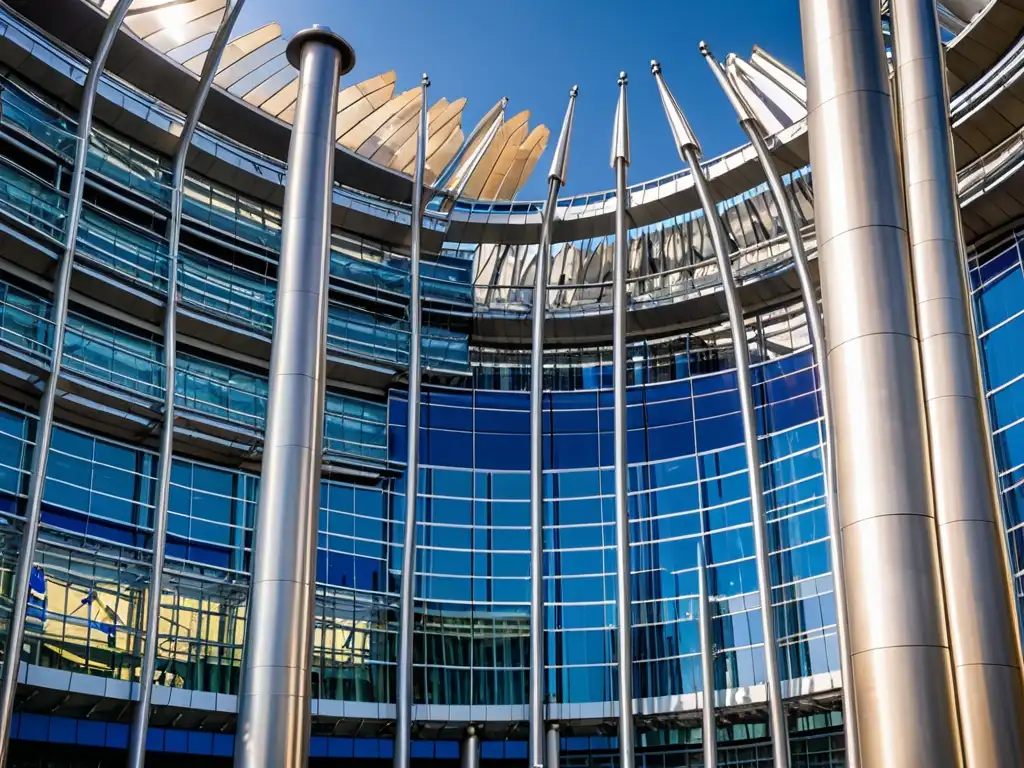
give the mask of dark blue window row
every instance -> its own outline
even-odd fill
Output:
[[[630,388],[626,396],[629,463],[652,462],[722,449],[742,443],[742,426],[734,372],[725,372],[704,377]],[[431,465],[507,471],[529,470],[529,393],[522,392],[425,390],[421,410],[421,463]],[[545,395],[544,432],[545,468],[560,470],[613,465],[613,393],[597,390],[589,392],[556,392]],[[755,397],[760,435],[787,430],[818,418],[817,384],[809,350],[755,367]],[[391,392],[389,420],[391,460],[405,463],[407,404],[403,391],[396,389]]]
[[[12,738],[18,740],[127,750],[130,727],[126,724],[78,719],[39,714],[16,713],[12,725]],[[221,757],[233,757],[235,736],[227,733],[149,727],[146,751]],[[310,740],[310,758],[348,758],[393,759],[393,741],[389,739],[355,738],[313,736]],[[415,759],[459,759],[461,744],[457,741],[430,741],[415,739],[412,743],[411,756]],[[526,741],[486,741],[481,743],[481,758],[486,759],[525,759],[527,755]]]

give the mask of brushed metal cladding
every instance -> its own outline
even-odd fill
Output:
[[[852,660],[861,763],[866,768],[894,768],[912,765],[957,768],[963,765],[935,525],[922,379],[904,203],[895,141],[893,111],[879,15],[874,4],[847,0],[800,0],[808,94],[810,152],[815,174],[815,212],[828,356]],[[902,728],[900,723],[929,723],[928,728]]]
[[[891,0],[891,8],[899,123],[911,250],[911,268],[915,297],[940,559],[965,765],[969,768],[995,768],[1024,765],[1020,732],[1024,722],[1024,687],[1021,675],[1020,649],[993,458],[991,452],[969,300],[962,243],[943,50],[934,0]],[[990,714],[997,711],[1016,727],[1005,729],[991,728]]]

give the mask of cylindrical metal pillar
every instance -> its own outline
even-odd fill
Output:
[[[168,221],[168,285],[163,328],[165,381],[164,410],[157,470],[156,501],[153,514],[152,569],[146,604],[147,619],[144,650],[139,681],[139,693],[130,735],[128,765],[132,768],[144,768],[146,756],[146,743],[155,670],[162,588],[162,576],[165,556],[170,484],[173,450],[176,355],[177,272],[186,160],[190,146],[222,55],[245,0],[235,0],[234,5],[228,9],[210,45],[190,111],[186,115],[173,163],[170,217]]]
[[[97,50],[89,67],[80,102],[73,172],[69,191],[65,233],[65,243],[53,287],[53,353],[50,372],[40,400],[26,507],[17,564],[12,584],[13,600],[0,693],[0,766],[6,765],[25,627],[31,573],[34,563],[51,439],[56,397],[60,376],[71,279],[82,207],[85,176],[95,100],[106,61],[132,0],[118,0],[108,18]]]
[[[575,100],[578,90],[575,85],[570,92],[570,100],[548,178],[549,188],[542,223],[540,245],[536,260],[532,324],[530,421],[531,425],[531,494],[530,498],[531,526],[531,567],[529,763],[534,768],[544,768],[545,731],[544,683],[545,679],[543,555],[544,551],[543,378],[544,328],[547,305],[547,288],[552,236],[552,225],[557,204],[557,195],[566,177],[569,143]]]
[[[708,577],[703,540],[698,549],[699,628],[702,678],[702,708],[704,768],[717,768],[717,730],[715,710],[714,644]]]
[[[693,182],[708,224],[722,282],[736,364],[737,387],[743,430],[743,436],[749,488],[762,626],[769,716],[772,730],[773,761],[775,768],[789,768],[789,741],[788,722],[781,691],[771,585],[770,551],[750,365],[749,350],[742,306],[732,269],[731,250],[718,210],[700,163],[701,148],[684,114],[664,82],[660,64],[654,60],[651,65],[675,142],[682,158],[691,168]]]
[[[1024,765],[1024,706],[1018,638],[993,464],[987,428],[963,256],[942,43],[934,0],[891,0],[895,71],[914,286],[939,547],[964,756],[966,768],[997,768]]]
[[[316,560],[326,376],[326,343],[330,221],[335,145],[334,130],[339,76],[353,68],[355,56],[349,44],[325,28],[317,27],[300,32],[288,43],[288,60],[300,70],[298,98],[289,151],[288,176],[283,213],[276,313],[270,369],[268,408],[248,614],[247,644],[244,657],[234,763],[239,768],[299,768],[307,764],[310,734],[311,679]]]
[[[557,723],[551,723],[548,727],[546,738],[546,762],[542,768],[560,768],[560,752],[561,742],[560,725]],[[538,768],[538,766],[533,767]]]
[[[480,739],[476,727],[471,725],[467,728],[461,744],[460,753],[460,764],[461,768],[479,768],[480,764]]]
[[[408,391],[406,495],[399,617],[399,639],[397,663],[397,695],[396,732],[393,762],[394,768],[410,768],[413,695],[413,656],[416,552],[416,532],[419,468],[419,435],[421,388],[421,351],[422,323],[420,277],[423,182],[427,142],[427,90],[431,83],[424,72],[421,82],[421,107],[417,137],[417,150],[411,208],[410,287],[410,335]]]
[[[830,378],[840,510],[861,763],[864,768],[959,767],[962,762],[934,520],[919,350],[913,303],[906,224],[893,130],[893,116],[879,14],[874,4],[852,0],[800,0],[808,91],[810,153],[815,183],[814,201]],[[894,727],[900,723],[919,724],[909,728]]]
[[[841,542],[841,525],[837,500],[835,461],[831,409],[831,397],[824,327],[818,303],[816,285],[811,273],[801,231],[791,202],[767,145],[763,128],[744,99],[741,92],[718,63],[705,43],[701,42],[700,47],[717,79],[737,113],[741,126],[754,147],[785,229],[799,283],[810,334],[814,360],[818,368],[824,439],[823,462],[825,501],[830,530],[829,552],[831,557],[833,585],[836,607],[836,619],[843,687],[843,708],[847,768],[860,768],[854,687],[852,683],[852,666],[849,650],[849,630],[845,588],[845,571]]]
[[[627,317],[628,227],[627,223],[628,195],[626,184],[627,168],[630,161],[626,91],[627,77],[623,71],[618,78],[619,94],[612,150],[612,163],[616,177],[616,198],[613,285],[613,349],[614,459],[617,607],[617,663],[619,718],[619,762],[621,766],[634,766],[634,738],[632,676],[633,664],[631,611],[631,565],[628,497],[627,404],[626,390],[627,352]]]

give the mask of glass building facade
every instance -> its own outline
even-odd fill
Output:
[[[94,123],[74,269],[24,647],[3,654],[26,663],[13,726],[12,766],[122,764],[144,643],[157,643],[154,708],[148,739],[152,764],[177,764],[183,753],[218,766],[230,759],[247,632],[247,609],[281,237],[280,200],[203,174],[199,162],[187,172],[177,269],[179,331],[174,376],[165,371],[160,318],[168,287],[168,212],[171,178],[167,145],[119,129],[108,108]],[[698,301],[720,285],[702,213],[690,209],[630,232],[630,302],[650,320],[630,343],[626,416],[634,698],[637,703],[638,766],[701,766],[698,548],[706,551],[711,601],[715,687],[727,715],[718,728],[720,766],[771,766],[765,698],[765,653],[779,659],[795,768],[844,766],[839,643],[826,507],[821,385],[801,304],[790,290],[776,290],[792,259],[765,186],[721,202],[744,286],[764,286],[765,299],[746,317],[767,517],[776,647],[765,648],[735,362],[727,328]],[[427,766],[457,760],[466,723],[481,725],[483,761],[525,764],[530,655],[530,423],[528,333],[521,332],[534,298],[523,277],[537,250],[511,231],[479,242],[466,234],[475,216],[531,216],[535,204],[467,201],[449,214],[470,223],[450,234],[434,205],[422,277],[424,386],[421,406],[413,651],[414,759]],[[346,226],[332,227],[324,436],[316,572],[311,760],[390,761],[396,699],[399,592],[406,510],[410,274],[406,207],[339,185],[333,202]],[[561,724],[562,766],[618,766],[613,710],[617,689],[613,404],[610,338],[581,325],[610,313],[609,260],[614,238],[607,234],[555,243],[554,264],[577,282],[553,281],[547,304],[559,322],[544,359],[543,431],[544,692],[549,719]],[[78,78],[84,67],[77,54],[30,20],[0,5],[0,559],[0,631],[6,635],[37,427],[38,393],[55,366],[52,276],[64,243],[77,114],[55,83]],[[1015,595],[1024,596],[1024,269],[1020,229],[1010,225],[977,237],[968,266]],[[158,638],[145,637],[163,395],[172,385],[176,412],[165,570]],[[213,130],[198,133],[195,146],[280,188],[284,164]],[[170,107],[112,74],[100,94],[157,131]],[[813,238],[813,189],[807,165],[786,175],[787,190]],[[598,194],[559,202],[567,210],[601,207],[608,199]],[[676,183],[676,176],[633,188],[635,196]],[[705,317],[651,328],[676,311]],[[493,329],[510,328],[505,345]]]

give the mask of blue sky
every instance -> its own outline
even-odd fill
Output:
[[[462,125],[467,133],[486,110],[503,95],[510,97],[509,115],[529,108],[531,126],[543,122],[553,130],[548,150],[519,198],[536,200],[544,196],[546,173],[571,86],[580,85],[566,194],[608,189],[615,183],[608,163],[619,70],[628,71],[632,161],[629,178],[632,184],[678,170],[679,166],[648,65],[653,57],[662,62],[665,77],[711,157],[743,143],[732,110],[696,48],[704,38],[720,59],[731,51],[747,56],[755,42],[802,74],[798,0],[517,0],[513,3],[484,0],[248,0],[236,31],[246,31],[273,20],[281,22],[287,35],[313,23],[326,24],[347,39],[356,50],[357,66],[344,82],[351,83],[394,68],[398,74],[397,92],[415,86],[424,70],[432,77],[431,99],[468,97]]]

